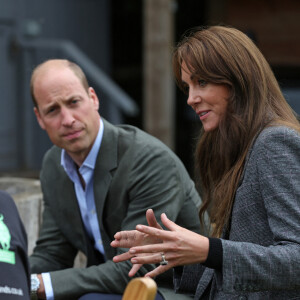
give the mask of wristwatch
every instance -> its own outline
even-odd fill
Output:
[[[35,300],[38,299],[37,294],[37,292],[40,286],[40,282],[37,276],[37,274],[31,274],[31,300]]]

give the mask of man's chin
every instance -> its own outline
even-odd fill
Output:
[[[77,140],[72,140],[74,141],[69,141],[66,143],[62,143],[61,147],[60,145],[59,147],[64,149],[67,153],[74,153],[74,154],[82,152],[86,148],[82,143]]]

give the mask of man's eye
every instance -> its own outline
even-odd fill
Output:
[[[54,106],[53,108],[49,108],[47,112],[47,114],[53,113],[56,109]]]
[[[208,83],[204,80],[198,80],[198,84],[202,87],[205,87],[207,84]]]
[[[78,102],[78,100],[77,99],[73,99],[71,102],[71,104],[77,104]]]

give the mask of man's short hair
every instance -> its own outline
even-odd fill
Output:
[[[65,59],[57,59],[57,61],[61,63],[61,65],[66,67],[73,71],[73,72],[79,79],[86,91],[88,92],[89,86],[88,80],[87,80],[86,76],[81,68],[75,63]],[[31,97],[32,97],[33,102],[34,106],[38,108],[38,105],[36,99],[34,95],[34,82],[41,68],[45,67],[45,63],[46,64],[52,61],[56,61],[51,59],[52,60],[47,60],[35,67],[32,73],[30,84]]]

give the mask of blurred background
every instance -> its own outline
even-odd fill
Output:
[[[171,64],[172,49],[183,33],[191,27],[203,25],[224,24],[234,26],[249,35],[256,43],[270,64],[290,105],[300,115],[300,0],[143,0],[0,0],[0,172],[2,176],[11,175],[37,177],[44,153],[51,145],[47,135],[40,129],[34,116],[29,87],[31,71],[39,63],[50,58],[67,58],[79,64],[87,74],[90,85],[94,87],[100,100],[100,114],[114,124],[125,123],[135,125],[156,136],[172,148],[182,160],[192,176],[193,170],[193,149],[200,126],[200,122],[186,104],[186,97],[176,88],[173,78]]]

